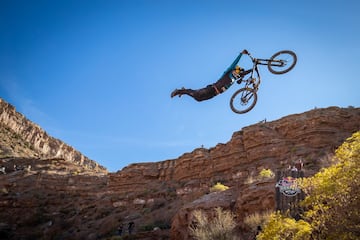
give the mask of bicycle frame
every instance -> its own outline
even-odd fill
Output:
[[[259,72],[258,65],[269,65],[269,62],[271,66],[281,67],[284,66],[284,62],[281,60],[276,60],[264,59],[254,58],[250,53],[246,54],[249,56],[253,64],[253,65],[250,77],[246,80],[243,81],[247,84],[245,84],[245,87],[249,87],[251,83],[252,84],[253,84],[252,88],[256,91],[257,91],[259,86],[261,82],[261,77]],[[257,75],[254,77],[255,73]],[[256,82],[254,81],[257,80]]]
[[[286,73],[292,69],[295,65],[297,60],[296,54],[292,51],[288,50],[282,50],[272,55],[270,59],[262,59],[254,58],[250,53],[246,51],[246,55],[250,57],[253,65],[249,72],[245,75],[250,74],[250,75],[247,79],[243,79],[237,80],[238,85],[244,82],[245,86],[239,89],[231,96],[230,101],[230,107],[234,113],[242,114],[251,110],[255,105],[257,101],[257,93],[261,80],[260,71],[259,73],[258,65],[266,65],[269,71],[274,74],[282,74]]]
[[[261,82],[261,77],[259,72],[258,65],[267,65],[269,61],[268,59],[260,59],[254,58],[250,53],[246,54],[249,56],[252,61],[253,65],[250,77],[247,79],[242,81],[246,82],[245,83],[245,88],[251,87],[250,86],[251,83],[252,85],[251,89],[252,87],[256,92]],[[255,78],[254,76],[255,74]]]

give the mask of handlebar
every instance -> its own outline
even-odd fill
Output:
[[[244,54],[248,55],[254,64],[256,62],[256,58],[254,58],[248,50],[244,49],[242,52]]]

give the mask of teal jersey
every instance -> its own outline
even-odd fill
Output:
[[[219,92],[222,92],[229,88],[237,79],[234,78],[234,76],[232,76],[232,72],[235,68],[235,67],[238,63],[242,55],[242,53],[240,53],[233,62],[226,70],[222,75],[219,80],[215,83],[213,85],[217,88]]]
[[[221,77],[223,77],[225,74],[230,72],[235,69],[236,64],[237,65],[241,58],[242,57],[242,53],[240,53],[233,62],[225,71],[222,75]]]

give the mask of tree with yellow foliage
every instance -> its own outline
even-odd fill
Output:
[[[300,186],[307,195],[302,204],[307,210],[304,215],[305,219],[311,223],[313,230],[313,237],[320,239],[359,239],[360,233],[360,141],[360,132],[356,132],[353,136],[347,139],[336,151],[336,158],[334,158],[335,164],[329,167],[324,169],[311,178],[304,179]]]
[[[306,240],[310,239],[311,233],[311,227],[309,223],[303,220],[296,221],[296,220],[290,217],[286,217],[279,212],[274,212],[270,217],[263,232],[260,233],[257,237],[257,239],[262,240],[278,239],[281,240]]]
[[[301,205],[304,209],[303,219],[298,221],[282,215],[278,213],[273,214],[264,228],[263,232],[258,235],[257,239],[355,239],[359,239],[360,233],[360,136],[360,132],[356,132],[341,145],[336,151],[336,155],[331,166],[323,169],[312,177],[306,178],[299,182],[299,186],[307,195]]]

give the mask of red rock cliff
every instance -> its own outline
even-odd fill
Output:
[[[175,159],[151,163],[141,163],[133,164],[115,173],[100,172],[95,168],[91,168],[63,158],[42,159],[36,158],[17,158],[13,156],[1,159],[0,165],[11,167],[15,162],[32,168],[20,171],[10,171],[6,174],[0,174],[0,236],[10,236],[14,239],[29,239],[33,237],[45,239],[61,238],[72,239],[95,239],[113,235],[120,223],[135,222],[136,239],[191,239],[188,233],[188,227],[191,221],[191,211],[198,208],[209,210],[217,206],[232,210],[237,216],[240,236],[247,236],[242,221],[247,214],[268,209],[275,209],[275,180],[255,180],[262,168],[270,169],[274,172],[286,168],[290,164],[299,159],[303,160],[306,175],[312,175],[319,169],[330,154],[349,136],[360,129],[360,108],[344,108],[332,107],[324,109],[315,109],[304,113],[291,115],[275,121],[254,124],[234,133],[229,142],[208,149],[198,148]],[[18,133],[36,142],[43,137],[35,134],[26,134],[19,120],[12,120],[15,113],[7,110],[1,113],[1,121],[15,122],[12,129],[18,129]],[[230,187],[228,191],[209,194],[209,189],[215,182],[220,182]],[[171,231],[165,230],[159,232],[149,231],[156,226],[168,229],[171,225]],[[61,148],[53,149],[55,155]],[[9,149],[4,146],[0,149]]]

